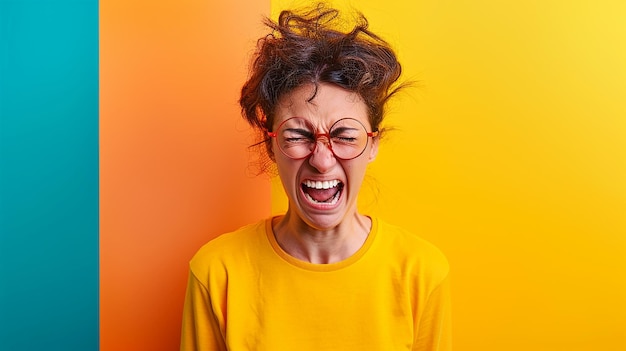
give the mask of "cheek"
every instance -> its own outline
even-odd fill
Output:
[[[275,161],[280,179],[285,188],[294,188],[293,184],[295,184],[301,162],[290,159],[286,159],[284,155],[277,154],[275,157]]]
[[[343,167],[346,176],[351,183],[356,183],[356,185],[360,184],[365,174],[367,166],[369,162],[365,159],[354,162],[348,164],[344,164]]]

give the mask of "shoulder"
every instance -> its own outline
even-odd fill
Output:
[[[224,270],[227,266],[240,264],[243,262],[249,262],[250,255],[254,255],[259,250],[265,240],[265,231],[266,219],[261,221],[244,226],[234,231],[222,234],[202,246],[195,254],[190,262],[190,270],[198,277],[207,276],[210,271],[220,270]]]
[[[394,261],[399,261],[403,266],[416,270],[416,273],[423,276],[427,276],[436,281],[442,281],[448,276],[450,268],[449,263],[442,251],[432,244],[415,233],[395,225],[391,224],[379,219],[376,219],[378,227],[377,239],[383,250],[394,256]]]

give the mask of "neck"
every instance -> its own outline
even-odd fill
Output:
[[[288,211],[284,216],[275,218],[272,226],[277,241],[283,250],[295,258],[312,263],[323,264],[335,263],[346,259],[358,251],[366,241],[371,228],[371,219],[356,212],[333,228],[320,229],[314,228],[305,223],[300,217]]]

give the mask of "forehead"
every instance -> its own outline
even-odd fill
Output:
[[[292,117],[302,117],[312,122],[316,127],[323,128],[328,128],[337,120],[348,117],[356,119],[368,127],[369,125],[367,106],[358,94],[334,85],[323,83],[318,83],[316,91],[316,86],[312,84],[303,85],[284,95],[279,100],[275,112],[274,126],[278,125],[284,121]]]

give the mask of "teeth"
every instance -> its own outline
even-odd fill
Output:
[[[309,188],[320,189],[328,189],[336,187],[340,183],[338,180],[322,181],[316,181],[306,180],[304,183],[305,186]]]

